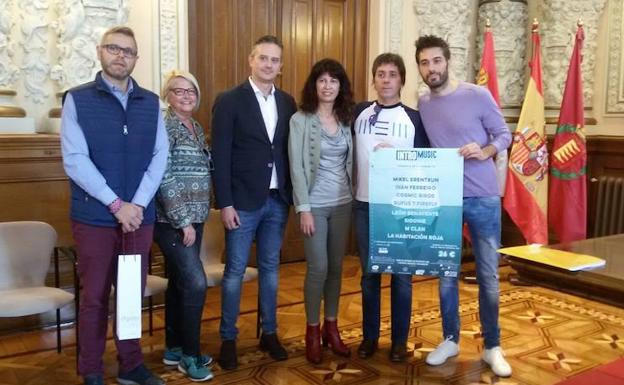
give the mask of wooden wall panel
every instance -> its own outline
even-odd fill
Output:
[[[0,135],[0,201],[4,202],[0,214],[0,221],[17,221],[26,220],[47,222],[55,228],[59,236],[57,245],[68,245],[73,243],[70,229],[69,214],[69,191],[68,180],[63,169],[61,156],[59,136],[55,135]]]
[[[266,34],[275,34],[277,30],[276,0],[236,0],[232,1],[210,0],[189,0],[189,64],[191,72],[197,77],[202,93],[202,99],[199,111],[194,115],[208,133],[211,119],[211,111],[214,100],[219,93],[239,83],[249,76],[248,56],[254,41],[259,37]]]
[[[282,75],[276,81],[277,86],[299,99],[301,90],[313,64],[324,57],[332,57],[342,62],[351,78],[356,100],[364,100],[367,88],[366,79],[366,66],[368,1],[360,0],[189,0],[190,48],[190,70],[198,78],[202,92],[201,108],[196,116],[206,131],[210,131],[211,108],[218,93],[236,85],[249,76],[248,57],[253,42],[263,34],[275,34],[284,42]],[[303,258],[302,240],[296,215],[292,214],[286,232],[283,250],[283,260],[298,260]]]
[[[347,67],[349,64],[346,59],[346,53],[352,46],[345,35],[345,31],[347,26],[347,9],[350,5],[348,1],[323,0],[318,2],[319,7],[317,21],[317,34],[316,38],[317,44],[317,53],[316,57],[319,59],[327,57],[333,58],[339,60]]]
[[[599,136],[597,137],[589,137],[587,140],[588,161],[587,170],[588,192],[588,234],[594,234],[594,224],[596,217],[597,191],[597,178],[601,176],[605,176],[624,177],[624,137],[609,137]]]
[[[284,51],[281,84],[282,88],[298,99],[309,71],[314,60],[314,45],[312,39],[314,29],[312,23],[314,19],[314,1],[310,0],[296,0],[294,1],[285,1],[282,8],[284,17],[282,21],[282,38],[285,48],[290,47]]]

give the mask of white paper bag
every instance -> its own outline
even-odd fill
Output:
[[[142,331],[141,306],[142,308],[141,287],[141,255],[138,254],[134,255],[118,255],[118,265],[116,295],[116,329],[118,340],[137,339],[141,337]]]

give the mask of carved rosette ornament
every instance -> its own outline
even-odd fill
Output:
[[[424,1],[414,0],[412,4],[417,20],[417,36],[433,34],[443,38],[447,41],[450,47],[452,63],[449,70],[455,79],[474,82],[474,72],[470,58],[473,57],[474,43],[470,40],[476,29],[476,11],[473,0],[450,0]],[[421,90],[426,88],[420,80]]]
[[[543,0],[538,3],[538,14],[541,19],[542,39],[544,94],[546,107],[560,108],[571,54],[573,49],[575,35],[577,28],[577,20],[582,19],[584,23],[585,37],[583,51],[582,72],[584,87],[584,100],[585,106],[593,106],[594,74],[596,59],[597,37],[599,19],[605,7],[606,0]]]
[[[523,100],[525,85],[526,51],[527,37],[527,23],[528,17],[527,0],[479,0],[478,19],[478,30],[477,59],[475,63],[474,72],[478,71],[483,51],[483,37],[485,30],[486,20],[490,20],[493,35],[499,87],[501,107],[519,107]]]

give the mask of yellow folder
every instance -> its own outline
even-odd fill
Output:
[[[571,271],[587,270],[597,268],[605,265],[605,260],[589,255],[576,253],[548,248],[540,245],[527,245],[521,246],[502,248],[498,250],[499,253],[563,269]]]

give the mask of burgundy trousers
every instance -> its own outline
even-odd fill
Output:
[[[143,294],[147,272],[149,252],[153,237],[153,225],[143,225],[134,232],[123,234],[120,226],[114,228],[97,226],[72,221],[72,230],[77,249],[78,259],[78,272],[81,286],[79,316],[79,345],[78,372],[83,376],[104,373],[103,361],[107,332],[110,293],[112,285],[116,284],[118,254],[140,254],[142,263],[141,276],[141,289]],[[116,348],[120,372],[128,372],[144,362],[139,339],[118,341],[114,330]]]

